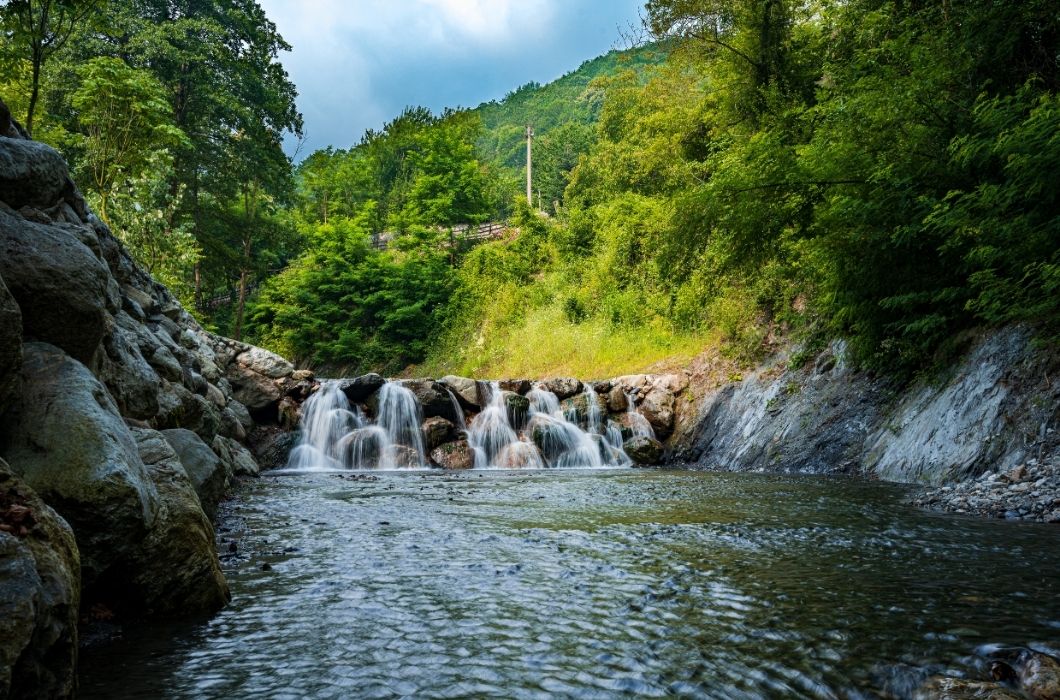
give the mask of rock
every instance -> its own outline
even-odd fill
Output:
[[[173,354],[167,347],[160,345],[154,351],[148,358],[148,362],[157,372],[162,377],[171,382],[181,382],[183,378],[183,370],[179,362]]]
[[[211,404],[219,410],[225,409],[227,404],[227,400],[222,390],[213,384],[207,384],[206,397]]]
[[[525,395],[531,390],[532,386],[531,382],[526,379],[503,379],[498,382],[499,387],[505,391],[510,391],[521,395]]]
[[[253,454],[262,470],[278,469],[286,466],[291,452],[296,445],[298,433],[283,430],[277,426],[262,426],[254,429],[248,434],[248,441],[251,447]]]
[[[362,403],[379,390],[385,383],[385,379],[381,376],[374,373],[364,375],[350,379],[344,379],[340,381],[340,388],[346,396],[349,402],[354,403]]]
[[[218,429],[218,434],[235,440],[241,442],[246,440],[247,434],[246,430],[230,407],[226,407],[221,413],[221,422]]]
[[[607,408],[610,413],[621,413],[626,411],[628,407],[628,401],[625,393],[621,387],[614,387],[607,393]]]
[[[398,469],[407,468],[418,468],[422,466],[421,461],[421,457],[415,449],[404,445],[390,445],[390,450],[387,456],[387,466]]]
[[[69,179],[67,166],[62,156],[54,149],[40,142],[0,137],[0,199],[14,209],[27,205],[32,206],[49,207],[60,201],[72,186]]]
[[[55,347],[42,343],[25,343],[23,356],[22,391],[18,409],[6,415],[0,433],[3,438],[0,452],[18,474],[73,527],[80,553],[83,583],[87,588],[112,567],[123,570],[154,522],[158,508],[158,494],[140,458],[135,441],[104,386],[85,367]]]
[[[413,393],[423,412],[424,418],[441,417],[455,423],[458,419],[449,394],[444,385],[429,379],[418,379],[414,380],[403,380],[399,384]]]
[[[22,324],[21,311],[0,276],[0,416],[4,413],[12,398],[18,391],[19,371],[22,359]]]
[[[581,381],[575,378],[567,377],[561,377],[559,378],[551,378],[540,381],[537,385],[544,390],[550,391],[556,395],[558,399],[562,400],[583,392],[583,386]]]
[[[1002,686],[998,683],[939,676],[930,677],[913,695],[914,700],[1021,700],[1023,696]]]
[[[474,456],[467,440],[460,440],[440,445],[431,451],[430,456],[432,462],[443,469],[460,470],[471,469],[474,465]]]
[[[312,382],[315,376],[314,371],[303,369],[301,370],[296,370],[291,374],[291,379],[296,382]]]
[[[448,388],[455,394],[463,409],[474,411],[480,411],[482,402],[479,393],[478,383],[474,380],[458,376],[448,375],[438,380],[438,382]]]
[[[660,389],[675,395],[682,393],[689,385],[690,381],[688,375],[681,373],[676,374],[655,375],[648,378],[653,387]]]
[[[103,339],[104,353],[100,354],[97,376],[104,382],[118,406],[120,413],[124,416],[145,420],[154,417],[159,411],[158,395],[161,385],[160,377],[142,355],[135,338],[120,325],[116,325]]]
[[[132,576],[132,591],[124,594],[137,597],[134,601],[124,600],[124,604],[157,616],[187,616],[213,612],[224,606],[230,599],[228,585],[221,570],[215,546],[214,530],[202,507],[195,489],[178,456],[166,438],[156,430],[133,430],[141,457],[159,494],[160,504],[158,519],[136,556]]]
[[[99,258],[65,228],[30,223],[0,211],[0,274],[21,310],[24,336],[50,343],[66,351],[69,355],[85,364],[90,364],[108,327],[108,294],[109,270]]]
[[[253,347],[235,358],[239,365],[256,373],[272,379],[278,379],[291,376],[295,370],[292,364],[280,356],[258,347]]]
[[[651,425],[658,439],[664,439],[669,436],[673,429],[674,421],[674,411],[675,399],[674,395],[665,389],[652,388],[640,403],[639,409],[641,414],[645,416]]]
[[[591,387],[596,393],[606,395],[610,392],[613,387],[611,380],[599,380],[591,383]]]
[[[234,365],[228,368],[227,376],[233,387],[233,397],[247,408],[251,414],[267,412],[275,407],[282,396],[282,392],[276,382],[268,377],[240,365]]]
[[[589,402],[591,395],[591,400],[595,401],[601,416],[606,412],[607,408],[605,399],[594,392],[590,394],[584,392],[575,396],[565,399],[560,403],[560,407],[568,421],[570,421],[578,424],[582,429],[586,429],[588,425],[590,406]]]
[[[194,431],[205,441],[212,442],[221,425],[221,412],[206,398],[194,394],[182,384],[172,384],[164,382],[159,394],[159,412],[152,422],[153,427],[160,430],[182,428]]]
[[[1013,647],[997,649],[989,654],[990,658],[1003,660],[1008,666],[1004,675],[1013,675],[1011,669],[1015,669],[1015,679],[1023,692],[1035,700],[1060,700],[1060,659],[1028,648]]]
[[[213,451],[220,456],[226,464],[229,473],[238,476],[259,476],[260,468],[254,457],[248,449],[235,440],[219,435],[215,439],[212,445]]]
[[[451,440],[456,432],[455,425],[450,421],[444,418],[436,416],[426,419],[422,425],[422,430],[426,446],[428,450],[432,450],[442,444]]]
[[[249,412],[245,406],[236,400],[230,399],[226,408],[232,413],[247,433],[254,429],[255,425]]]
[[[530,401],[527,398],[511,391],[503,391],[503,398],[506,408],[509,423],[517,431],[525,427],[529,414]]]
[[[626,440],[623,445],[623,449],[636,465],[645,466],[656,465],[661,462],[663,453],[663,445],[658,441],[649,437],[639,436],[635,436]]]
[[[161,433],[177,455],[201,503],[203,510],[212,521],[216,513],[217,506],[224,496],[228,488],[231,475],[222,459],[194,432],[184,429],[161,430]]]
[[[69,525],[14,473],[4,461],[0,459],[0,697],[21,698],[39,697],[44,698],[72,697],[76,686],[77,628],[80,599],[80,560],[73,533]]]
[[[284,397],[280,402],[278,406],[278,422],[281,428],[288,430],[293,430],[297,428],[299,424],[301,411],[298,403],[290,397]]]

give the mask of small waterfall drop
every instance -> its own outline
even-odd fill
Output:
[[[446,388],[455,420],[455,440],[466,438],[476,468],[595,468],[628,466],[632,462],[623,450],[623,436],[626,427],[636,435],[654,436],[650,423],[635,409],[631,396],[623,421],[625,429],[609,418],[592,386],[563,405],[553,392],[534,385],[525,397],[502,390],[497,382],[482,383],[479,390],[485,402],[481,412],[467,420],[453,391]],[[313,471],[426,468],[429,464],[423,426],[423,411],[414,393],[397,381],[386,382],[367,406],[375,421],[368,420],[359,405],[351,405],[339,381],[324,381],[316,392],[303,403],[299,442],[289,457],[288,468],[297,471]]]
[[[627,403],[626,420],[627,426],[632,432],[634,437],[646,437],[655,439],[655,433],[649,421],[640,412],[636,410],[634,398],[629,392],[625,393]]]

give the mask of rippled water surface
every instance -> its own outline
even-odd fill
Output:
[[[1060,638],[1060,527],[979,520],[920,512],[902,504],[901,487],[843,479],[756,475],[621,470],[556,472],[380,473],[376,481],[353,481],[331,474],[266,477],[247,486],[228,510],[226,536],[237,538],[239,554],[226,561],[234,602],[209,622],[164,630],[127,630],[124,641],[83,656],[82,697],[105,698],[616,697],[879,697],[884,688],[897,694],[928,672],[971,665],[975,648],[990,643],[1056,645]]]

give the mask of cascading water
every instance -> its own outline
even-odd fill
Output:
[[[425,466],[425,448],[420,426],[421,422],[419,406],[412,392],[396,383],[388,382],[379,391],[376,425],[369,424],[357,407],[351,407],[338,382],[326,381],[304,404],[300,422],[301,436],[288,461],[288,469],[303,471],[343,469],[402,468],[421,468]]]
[[[634,437],[646,437],[655,439],[655,433],[649,421],[641,414],[636,410],[634,398],[628,391],[625,395],[627,403],[626,423],[628,427],[632,432]]]
[[[476,468],[592,468],[628,466],[631,462],[623,450],[623,428],[607,418],[599,397],[589,386],[565,414],[556,395],[535,385],[524,398],[505,391],[495,382],[479,387],[486,404],[468,427],[456,396],[447,389],[456,422],[456,438],[466,437]],[[300,442],[289,458],[288,468],[297,471],[423,468],[428,466],[421,407],[412,391],[397,382],[386,382],[376,396],[375,422],[368,421],[358,406],[350,404],[338,381],[326,381],[303,405]],[[637,412],[629,396],[628,416],[623,421],[635,435],[654,436],[649,422]]]

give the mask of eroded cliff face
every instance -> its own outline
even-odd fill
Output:
[[[1029,328],[1013,327],[981,334],[958,363],[943,375],[906,385],[851,369],[845,361],[843,344],[837,341],[804,368],[788,368],[789,354],[783,353],[741,380],[699,394],[696,417],[673,441],[674,458],[703,467],[737,471],[850,472],[893,481],[938,485],[965,481],[987,472],[1005,472],[1021,464],[1054,461],[1060,457],[1060,359],[1053,348],[1037,345]]]
[[[279,401],[294,382],[295,368],[274,354],[207,333],[164,287],[139,268],[107,227],[87,207],[58,152],[43,144],[28,140],[0,103],[0,459],[0,603],[6,611],[0,640],[0,697],[68,696],[74,691],[78,615],[91,608],[122,617],[188,615],[213,611],[227,603],[229,593],[218,560],[210,518],[234,477],[258,473],[258,465],[247,446],[249,434],[276,417]]]

